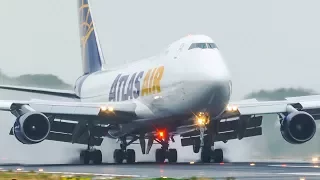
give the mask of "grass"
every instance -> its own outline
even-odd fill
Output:
[[[135,179],[154,180],[234,180],[236,179],[232,177],[224,178],[207,178],[201,177],[181,178],[182,179],[170,178],[167,177],[163,178],[162,177],[156,178],[138,178],[118,177],[95,177],[87,175],[75,176],[71,176],[63,174],[55,174],[40,172],[36,172],[32,171],[28,172],[21,172],[7,171],[3,171],[5,172],[0,172],[0,180],[92,180],[97,179],[102,180],[102,179],[123,180],[131,180]]]
[[[5,172],[0,172],[0,179],[3,180],[90,180],[94,178],[91,176],[68,176],[60,174],[38,173],[40,172],[19,172],[7,171]]]

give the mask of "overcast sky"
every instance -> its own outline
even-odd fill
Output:
[[[320,65],[320,25],[319,21],[320,13],[320,1],[316,0],[301,1],[297,0],[267,0],[263,1],[249,0],[236,1],[206,0],[173,0],[151,1],[146,0],[122,1],[92,0],[93,10],[105,57],[109,65],[112,66],[150,56],[160,51],[170,43],[188,34],[206,34],[214,39],[222,52],[233,76],[234,91],[234,98],[238,99],[248,92],[261,89],[269,89],[281,87],[302,87],[315,89],[320,92],[320,84],[318,72]],[[0,30],[1,35],[0,48],[0,68],[6,73],[14,76],[29,73],[51,73],[57,75],[68,83],[73,83],[82,72],[81,65],[77,10],[76,0],[1,0],[0,19],[2,23]]]

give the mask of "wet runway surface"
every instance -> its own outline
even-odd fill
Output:
[[[78,173],[90,173],[98,175],[113,176],[130,176],[138,178],[149,177],[172,177],[179,178],[196,176],[199,177],[213,177],[217,179],[224,179],[232,177],[236,179],[296,179],[301,180],[320,179],[320,168],[317,164],[305,163],[265,163],[261,162],[257,163],[241,163],[204,164],[196,163],[161,164],[149,163],[140,163],[132,165],[126,164],[117,165],[115,164],[89,165],[14,165],[0,165],[0,169],[4,170],[41,171],[47,172]]]

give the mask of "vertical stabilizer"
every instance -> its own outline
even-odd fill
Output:
[[[82,59],[83,69],[83,73],[85,74],[89,74],[94,72],[99,71],[102,69],[102,62],[103,58],[102,53],[96,32],[95,28],[95,24],[94,24],[91,11],[90,12],[89,0],[78,0],[79,25],[80,30],[81,46]]]

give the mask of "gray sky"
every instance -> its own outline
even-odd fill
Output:
[[[105,57],[110,66],[116,65],[150,56],[160,51],[170,43],[188,34],[206,34],[214,39],[222,52],[233,75],[234,93],[234,98],[238,99],[248,92],[264,88],[269,89],[280,87],[302,87],[315,89],[320,92],[320,83],[317,79],[320,65],[320,24],[318,24],[320,1],[314,0],[303,1],[295,0],[267,0],[263,1],[249,0],[235,1],[201,0],[172,0],[153,1],[143,0],[127,1],[119,0],[115,1],[99,0],[92,0],[93,9]],[[0,43],[0,65],[3,72],[14,76],[27,73],[51,73],[59,76],[69,83],[73,83],[81,73],[80,46],[79,42],[76,0],[30,0],[26,1],[16,0],[1,0],[2,10],[0,14],[0,19],[3,25],[0,31],[2,35]]]

